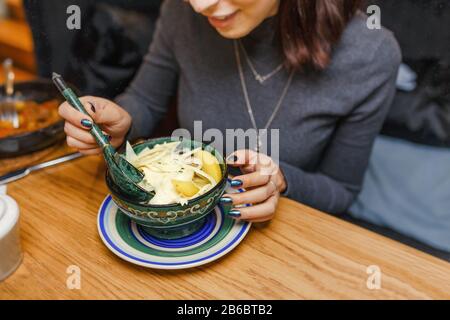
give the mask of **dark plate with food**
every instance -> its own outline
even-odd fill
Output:
[[[11,103],[15,103],[19,116],[19,128],[13,128],[12,124],[5,122],[0,122],[0,158],[6,158],[18,156],[41,150],[50,146],[64,139],[64,121],[58,116],[58,107],[62,100],[61,95],[50,80],[40,79],[31,81],[16,83],[14,88],[15,92]],[[6,102],[5,90],[4,86],[0,86],[0,105]]]

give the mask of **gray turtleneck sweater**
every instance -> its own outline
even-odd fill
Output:
[[[396,75],[401,59],[400,50],[392,34],[385,30],[369,30],[366,26],[366,17],[359,13],[349,24],[334,51],[331,64],[322,72],[296,73],[282,106],[270,128],[280,130],[280,166],[287,182],[288,187],[284,195],[302,203],[329,213],[343,213],[350,206],[360,189],[374,140],[382,125],[394,95]],[[133,123],[128,138],[148,137],[165,114],[172,96],[178,95],[178,119],[181,127],[193,131],[195,121],[202,121],[203,129],[216,128],[225,133],[226,129],[251,129],[252,125],[246,107],[233,48],[233,41],[222,37],[209,24],[205,17],[195,13],[189,5],[179,0],[166,0],[163,5],[154,40],[135,79],[127,90],[115,100],[133,116]],[[282,56],[276,42],[274,28],[274,18],[269,18],[242,41],[259,74],[267,74],[281,64]],[[258,127],[262,128],[272,113],[288,78],[288,73],[284,70],[263,84],[256,81],[243,57],[243,66],[251,102]]]

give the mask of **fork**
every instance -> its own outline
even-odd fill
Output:
[[[4,69],[6,82],[5,85],[5,90],[6,98],[5,102],[0,104],[0,121],[9,122],[12,124],[15,129],[19,128],[19,118],[16,106],[13,100],[14,90],[14,85],[15,75],[13,71],[13,63],[11,59],[6,59],[3,63],[3,67]]]

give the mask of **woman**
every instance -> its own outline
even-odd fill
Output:
[[[366,25],[366,17],[358,11],[359,0],[191,0],[187,3],[176,0],[166,0],[163,5],[154,40],[138,74],[126,92],[116,99],[116,103],[95,97],[85,97],[81,100],[88,106],[92,119],[88,119],[64,103],[60,108],[60,115],[66,119],[67,143],[85,154],[100,153],[88,132],[93,118],[110,135],[112,145],[119,146],[127,139],[149,136],[157,123],[164,115],[171,97],[178,94],[178,116],[181,127],[193,131],[194,120],[202,120],[204,128],[218,128],[223,132],[231,128],[251,129],[280,128],[279,162],[250,150],[238,150],[231,159],[231,165],[240,167],[243,174],[234,178],[232,186],[248,189],[244,193],[224,196],[222,202],[232,202],[234,206],[249,203],[253,206],[233,210],[230,215],[236,218],[256,222],[266,221],[273,218],[280,194],[321,210],[332,213],[342,213],[349,207],[360,188],[374,139],[380,129],[394,94],[397,70],[401,60],[399,49],[392,35],[385,30],[369,30]]]

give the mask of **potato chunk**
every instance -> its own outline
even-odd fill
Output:
[[[218,161],[216,157],[215,157],[210,153],[206,151],[202,150],[200,150],[194,154],[195,157],[201,160],[202,164],[202,170],[207,174],[211,176],[216,182],[217,183],[219,183],[222,178],[222,175],[220,166]]]
[[[198,193],[200,189],[192,182],[175,180],[171,180],[174,186],[176,191],[181,195],[188,198],[192,197]]]

